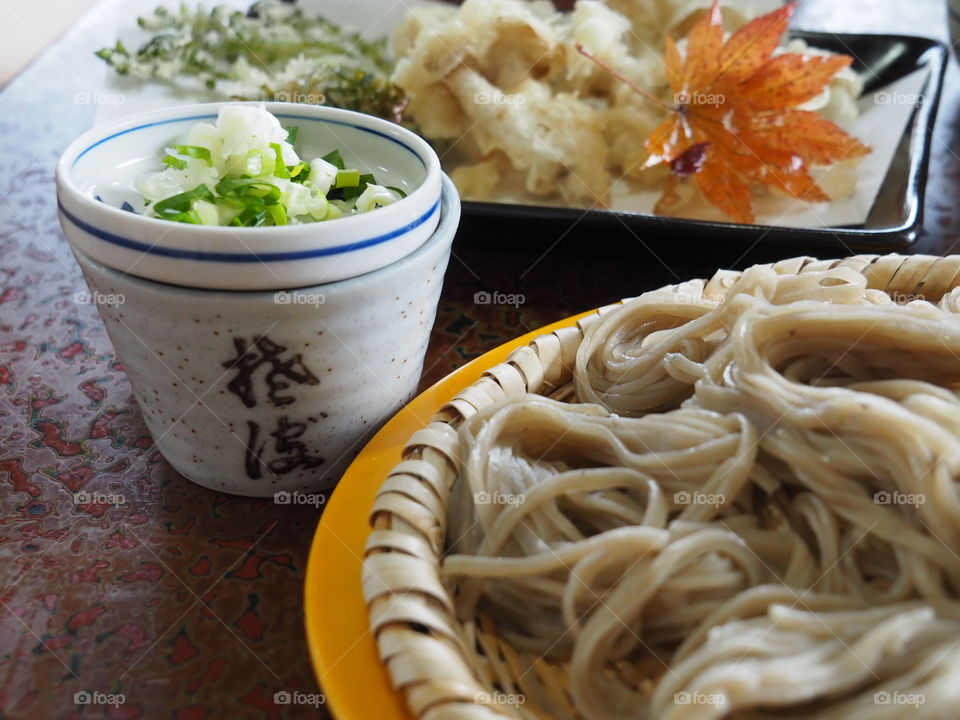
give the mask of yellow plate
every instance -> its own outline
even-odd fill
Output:
[[[511,351],[527,344],[539,335],[572,325],[587,312],[544,327],[498,347],[459,369],[425,391],[405,407],[374,436],[344,475],[324,512],[313,541],[308,561],[305,588],[305,610],[308,644],[316,675],[326,698],[328,706],[338,720],[412,720],[401,695],[393,689],[385,666],[380,663],[374,638],[369,629],[367,611],[361,590],[361,569],[365,544],[370,532],[368,516],[380,487],[390,471],[400,461],[403,447],[414,432],[426,425],[438,409],[463,389],[480,378],[484,371],[504,361]]]

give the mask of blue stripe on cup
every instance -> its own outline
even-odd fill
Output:
[[[309,250],[284,252],[248,253],[208,252],[164,247],[145,243],[120,236],[93,226],[78,218],[67,210],[58,202],[59,210],[66,219],[82,230],[110,244],[156,256],[211,262],[244,263],[256,263],[300,260],[346,253],[381,244],[411,231],[428,221],[440,208],[441,202],[439,198],[428,211],[408,224],[384,234],[345,245]]]

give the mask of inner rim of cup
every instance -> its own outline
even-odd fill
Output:
[[[394,262],[367,273],[327,283],[265,290],[242,290],[203,288],[174,284],[122,272],[73,247],[73,252],[80,254],[86,262],[97,267],[104,274],[159,290],[196,294],[198,298],[206,298],[216,294],[225,294],[235,297],[258,297],[274,295],[278,292],[306,292],[321,289],[328,292],[349,288],[354,285],[378,280],[378,276],[403,271],[407,265],[415,263],[423,255],[432,251],[437,244],[444,243],[448,237],[451,244],[458,227],[461,214],[461,202],[453,182],[446,174],[441,174],[440,218],[438,225],[428,240],[415,250]]]
[[[404,199],[399,202],[416,199],[429,192],[430,177],[441,172],[437,155],[424,139],[403,127],[382,119],[342,109],[273,102],[224,102],[187,105],[135,114],[116,122],[93,128],[82,135],[68,146],[57,165],[58,190],[69,194],[72,201],[84,205],[92,205],[106,213],[105,220],[139,223],[170,223],[165,220],[133,214],[107,203],[99,202],[89,191],[93,188],[81,186],[76,175],[76,166],[88,153],[122,136],[159,126],[215,120],[220,107],[226,105],[246,105],[263,106],[278,118],[293,121],[308,121],[323,125],[337,125],[351,128],[386,140],[403,148],[417,160],[423,171],[423,175]],[[305,225],[288,225],[268,228],[240,228],[221,226],[191,226],[192,230],[212,236],[221,235],[232,237],[238,231],[269,232],[273,234],[294,234]],[[346,230],[367,220],[362,214],[337,219],[338,226]],[[153,148],[158,152],[163,148]]]

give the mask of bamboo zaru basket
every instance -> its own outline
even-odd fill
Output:
[[[363,589],[381,658],[415,718],[426,720],[476,720],[508,717],[553,718],[558,712],[522,699],[529,697],[549,698],[549,704],[570,716],[576,715],[565,686],[563,666],[516,650],[498,638],[492,618],[481,616],[464,623],[454,615],[453,588],[446,586],[439,572],[441,561],[453,538],[447,538],[447,508],[459,468],[457,427],[471,415],[504,399],[530,392],[573,402],[572,370],[576,353],[586,331],[604,315],[621,306],[617,304],[601,308],[572,325],[541,336],[513,352],[504,363],[488,369],[480,380],[463,390],[437,413],[428,426],[414,433],[405,447],[402,460],[384,481],[371,513],[372,530],[366,548],[363,572]],[[780,276],[829,271],[861,273],[870,289],[883,290],[896,300],[920,296],[935,302],[960,283],[960,256],[860,256],[840,260],[788,259],[769,266]],[[737,271],[721,271],[700,286],[703,299],[719,302],[740,275]]]

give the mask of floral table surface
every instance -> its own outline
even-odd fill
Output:
[[[0,94],[0,394],[0,718],[248,718],[315,717],[322,696],[309,664],[303,630],[302,584],[309,544],[322,507],[290,506],[217,494],[189,484],[173,472],[152,445],[124,372],[93,306],[83,303],[84,282],[57,225],[53,165],[68,141],[91,125],[102,71],[90,50],[110,42],[97,23],[95,10]],[[422,377],[424,387],[499,343],[561,317],[679,280],[711,274],[712,266],[657,261],[615,262],[588,254],[498,252],[456,245]],[[952,62],[935,132],[924,231],[915,251],[942,254],[955,250],[960,232],[959,79]],[[802,4],[796,26],[834,31],[914,32],[947,40],[945,13],[941,0],[810,1]],[[476,302],[478,292],[512,297],[506,305]]]

